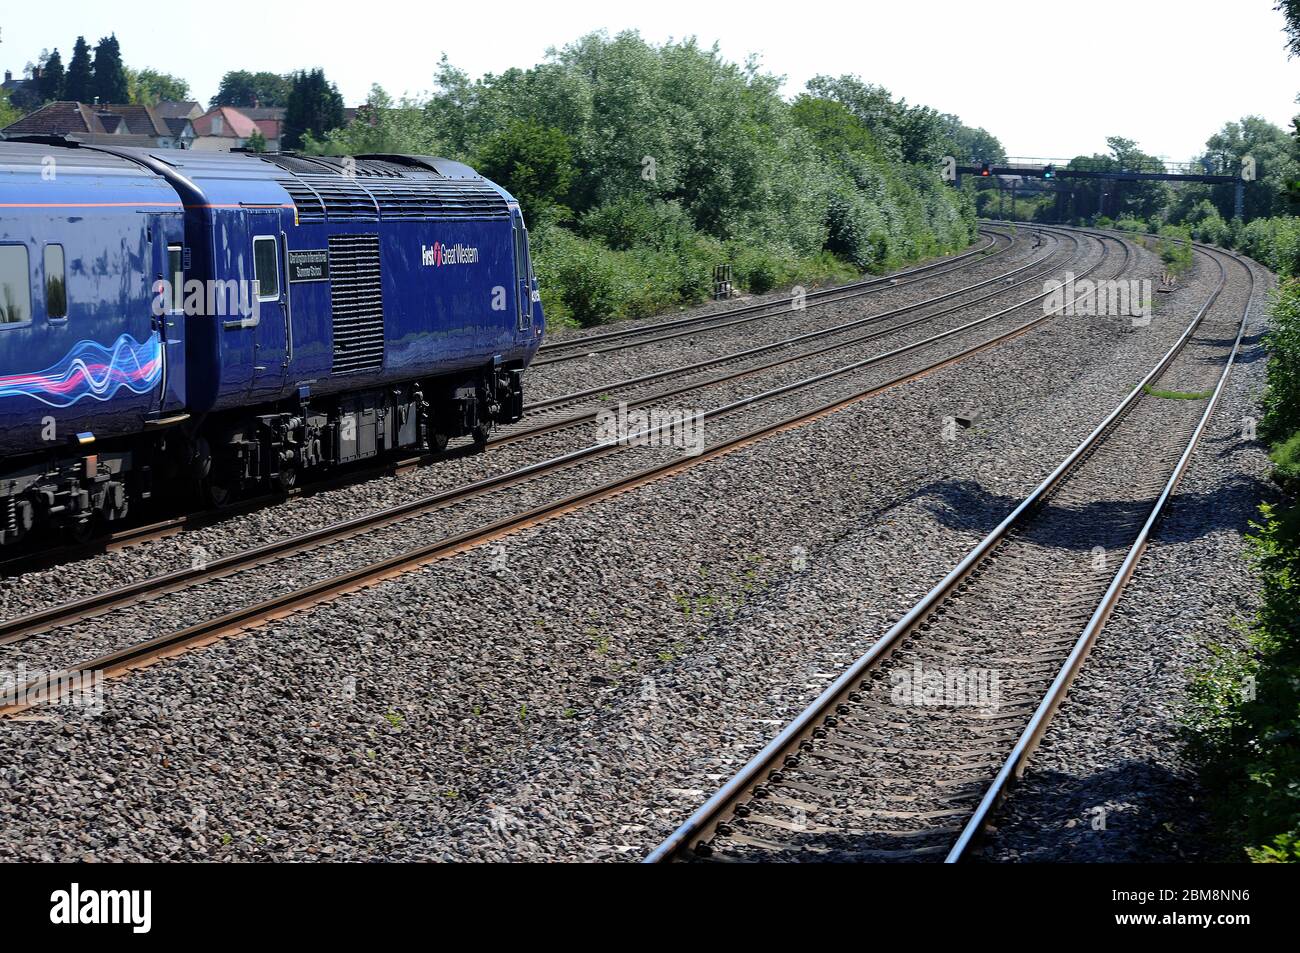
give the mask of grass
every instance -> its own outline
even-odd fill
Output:
[[[1202,392],[1187,392],[1157,389],[1143,384],[1143,391],[1150,396],[1163,399],[1178,400],[1202,400],[1207,399],[1213,395],[1213,389]]]

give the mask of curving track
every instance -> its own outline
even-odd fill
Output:
[[[651,467],[633,466],[639,459],[615,442],[597,443],[473,484],[173,573],[39,611],[0,626],[0,640],[8,646],[41,637],[34,649],[65,671],[99,670],[114,674],[182,649],[245,630],[417,566],[710,459],[772,433],[798,425],[1023,333],[1054,316],[1039,311],[1023,322],[1016,315],[1045,297],[1039,293],[971,319],[959,314],[954,325],[880,351],[734,399],[706,412],[710,422],[735,418],[734,429],[724,439],[711,441],[703,456],[685,459],[673,451]],[[104,632],[140,630],[131,613],[144,608],[167,618],[168,596],[193,590],[222,581],[223,611],[128,646],[104,643]],[[459,505],[495,498],[506,487],[527,487],[556,474],[540,498],[532,497],[508,516],[482,520],[471,507],[462,520]],[[307,570],[289,558],[312,560],[328,548],[351,541],[354,568],[342,573]],[[25,687],[23,703],[6,709],[11,713],[58,690],[58,672]],[[411,526],[428,542],[412,547],[409,534],[386,546],[377,538],[379,529]],[[1129,248],[1116,238],[1099,241],[1103,253],[1083,274],[1102,268],[1109,245],[1123,248],[1122,272],[1129,260]],[[604,469],[586,464],[615,455],[626,462],[612,478]],[[65,631],[92,621],[95,639],[67,639]],[[275,574],[292,579],[310,576],[310,582],[268,587],[261,584]],[[441,514],[444,522],[425,531],[418,518]],[[581,464],[587,485],[575,492],[572,473]],[[68,657],[92,645],[107,649],[92,657]],[[447,522],[473,528],[448,534]],[[1072,266],[1079,256],[1070,256],[1056,267]],[[1089,241],[1074,244],[1096,252]]]
[[[1192,454],[1230,374],[1254,296],[1254,278],[1249,265],[1237,256],[1201,246],[1197,253],[1219,268],[1217,285],[1183,335],[1136,387],[1026,499],[789,726],[651,854],[647,860],[960,860],[964,855],[1037,744],[1133,571]],[[1152,394],[1157,388],[1206,395],[1200,400],[1167,400]],[[1244,289],[1225,296],[1230,276],[1245,271]]]

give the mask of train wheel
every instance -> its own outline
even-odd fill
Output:
[[[229,485],[208,479],[203,482],[203,501],[209,506],[216,509],[222,509],[232,504],[237,496],[235,489]]]

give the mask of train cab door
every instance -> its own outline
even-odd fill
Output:
[[[531,271],[527,231],[520,210],[516,207],[511,208],[513,232],[514,266],[516,291],[516,338],[523,338],[531,335],[533,320],[533,281]]]
[[[283,209],[245,209],[248,224],[249,250],[254,288],[255,314],[250,320],[245,319],[253,338],[253,367],[250,396],[253,401],[274,400],[281,397],[288,377],[292,346],[289,313],[286,237],[283,231]]]
[[[148,232],[151,264],[154,280],[151,304],[151,331],[160,339],[161,380],[149,416],[155,418],[170,418],[184,413],[187,403],[186,379],[184,294],[186,267],[186,253],[182,212],[150,213]]]

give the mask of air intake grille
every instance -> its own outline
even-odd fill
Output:
[[[277,182],[287,191],[296,209],[297,221],[301,223],[320,223],[325,221],[325,207],[318,194],[296,179],[281,179]]]
[[[328,221],[366,221],[371,222],[379,220],[379,209],[372,195],[355,178],[326,174],[320,175],[299,175],[299,180],[316,194],[323,205]]]
[[[482,180],[445,180],[432,177],[402,178],[373,175],[364,179],[324,173],[320,174],[304,174],[277,180],[289,194],[297,210],[299,223],[318,223],[328,221],[409,221],[485,219],[509,219],[509,210],[501,194]]]
[[[335,374],[382,368],[384,356],[384,327],[379,238],[374,234],[330,235],[328,242],[330,257],[330,279],[332,310],[333,342],[332,370]]]
[[[405,180],[371,180],[366,183],[366,188],[374,197],[384,220],[440,220],[508,218],[508,208],[502,195],[482,181],[464,180],[409,179]]]

